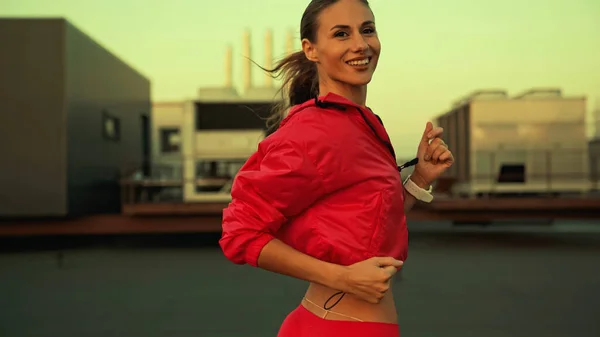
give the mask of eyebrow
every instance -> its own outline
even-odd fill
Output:
[[[348,29],[351,27],[347,25],[335,25],[335,26],[331,28],[331,30],[338,29]],[[361,26],[369,25],[370,24],[374,24],[374,21],[370,21],[370,20],[362,23]]]

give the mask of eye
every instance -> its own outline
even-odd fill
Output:
[[[335,37],[345,37],[349,35],[344,31],[339,31],[335,33],[334,36]]]
[[[363,34],[374,34],[375,32],[375,28],[371,27],[368,27],[363,30]]]

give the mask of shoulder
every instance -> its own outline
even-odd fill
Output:
[[[285,118],[280,127],[261,142],[262,151],[283,146],[291,146],[308,149],[325,145],[334,135],[331,134],[332,123],[331,116],[329,116],[320,109],[316,107],[306,107],[306,108],[292,112]]]
[[[328,142],[333,141],[341,137],[342,133],[350,130],[345,126],[349,120],[347,111],[331,109],[325,109],[312,105],[305,106],[294,107],[282,122],[281,126],[276,133],[281,137],[290,137],[297,140],[311,143]]]

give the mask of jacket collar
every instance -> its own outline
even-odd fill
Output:
[[[322,109],[347,110],[347,108],[353,108],[359,111],[364,121],[375,135],[388,149],[391,155],[390,159],[396,164],[396,155],[390,139],[385,129],[381,120],[370,108],[361,106],[342,96],[332,93],[328,93],[328,94],[311,99],[301,104],[292,107],[287,115],[280,124],[280,128],[285,125],[293,115],[307,108],[316,106],[317,108]],[[364,110],[368,110],[365,114]]]
[[[326,95],[318,97],[319,102],[338,104],[339,105],[353,106],[352,107],[363,109],[367,107],[361,106],[342,96],[334,93],[329,92]]]
[[[282,126],[295,114],[307,108],[316,106],[320,108],[329,109],[345,110],[349,107],[357,108],[362,110],[366,108],[369,112],[373,113],[370,108],[359,105],[344,97],[340,95],[330,92],[325,95],[317,97],[309,100],[301,104],[293,106],[290,110],[286,117],[281,122],[280,126]]]

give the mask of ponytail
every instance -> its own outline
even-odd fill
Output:
[[[316,64],[306,58],[305,53],[301,50],[286,57],[277,63],[274,69],[265,69],[260,67],[274,78],[282,78],[282,86],[279,91],[282,97],[282,101],[274,105],[271,114],[267,119],[267,133],[270,134],[276,130],[287,113],[292,106],[300,104],[318,96],[318,77]]]

